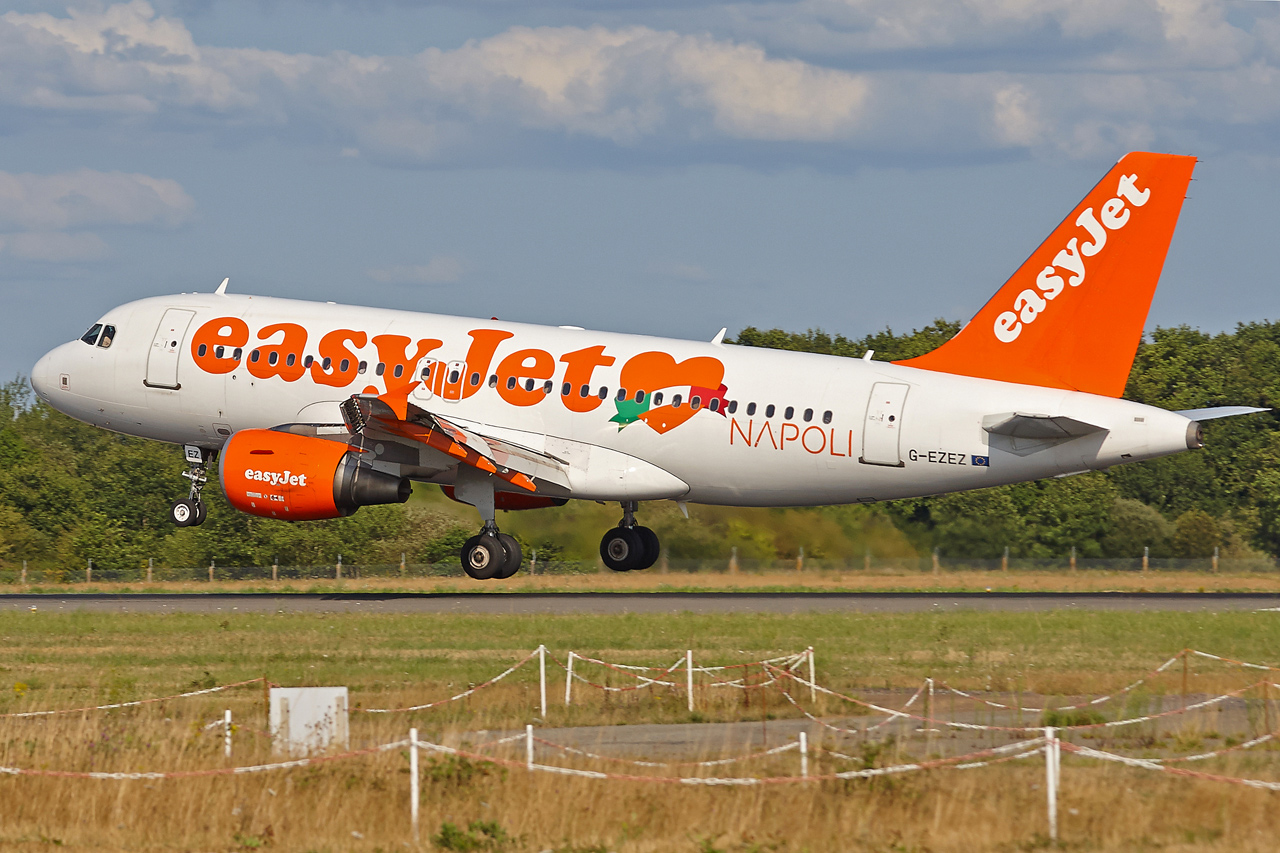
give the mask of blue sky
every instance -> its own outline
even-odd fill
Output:
[[[226,275],[237,291],[708,339],[722,326],[818,327],[852,336],[971,316],[1116,159],[1131,148],[1188,153],[1201,158],[1149,321],[1221,331],[1241,321],[1280,318],[1271,255],[1280,202],[1280,4],[1242,0],[958,0],[948,3],[859,0],[780,2],[459,2],[204,0],[71,4],[15,0],[0,9],[0,322],[0,376],[24,374],[43,351],[78,334],[110,306],[141,296],[213,288]]]

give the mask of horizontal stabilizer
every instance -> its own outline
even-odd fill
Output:
[[[1241,406],[1226,406],[1187,410],[1180,410],[1175,413],[1196,421],[1202,421],[1270,411],[1271,409]]]
[[[1013,438],[1030,439],[1041,441],[1062,441],[1104,431],[1104,428],[1064,416],[1053,416],[1038,414],[1008,413],[984,417],[983,428],[990,434],[1007,436]]]

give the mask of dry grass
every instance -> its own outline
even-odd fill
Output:
[[[619,661],[670,664],[689,642],[706,662],[753,660],[816,643],[823,682],[850,691],[893,688],[884,701],[898,705],[924,673],[947,678],[965,688],[1019,691],[1027,703],[1119,687],[1187,644],[1274,664],[1280,636],[1277,614],[1109,614],[1103,613],[584,617],[371,616],[356,614],[125,615],[0,612],[0,712],[160,696],[215,679],[224,684],[264,673],[284,684],[346,684],[363,707],[414,703],[441,698],[499,671],[541,641]],[[1037,759],[966,771],[944,770],[878,781],[712,790],[667,784],[567,779],[424,758],[422,842],[409,844],[407,755],[399,751],[311,768],[246,776],[131,782],[0,776],[0,849],[376,851],[444,848],[429,841],[449,821],[465,835],[472,821],[492,822],[507,840],[476,849],[516,851],[914,851],[1025,850],[1046,847],[1042,763]],[[1271,851],[1280,822],[1280,795],[1063,758],[1062,833],[1065,848],[1074,850]],[[224,767],[220,732],[201,729],[230,707],[237,723],[234,764],[269,760],[261,691],[254,687],[132,710],[29,720],[0,719],[0,765],[63,770],[174,770]],[[526,668],[501,685],[437,711],[395,716],[353,715],[352,747],[399,740],[413,724],[435,742],[462,743],[469,732],[549,725],[690,722],[680,692],[635,693],[607,700],[583,688],[573,708],[560,706],[564,681],[553,667],[549,720],[537,721],[536,668]],[[1207,714],[1157,740],[1149,728],[1105,745],[1132,750],[1215,747],[1228,734],[1256,733],[1263,724],[1256,706],[1229,728]],[[760,720],[760,701],[701,689],[696,719]],[[1280,779],[1280,755],[1263,749],[1200,765],[1199,770]],[[1254,679],[1248,674],[1197,660],[1190,669],[1193,692],[1238,688]],[[956,754],[986,744],[943,738],[903,743],[889,758]],[[1180,689],[1177,670],[1129,703],[1134,710]],[[796,756],[741,767],[750,774],[795,773]],[[766,709],[774,717],[792,714],[775,694]],[[814,773],[850,767],[814,760]],[[821,713],[849,713],[830,702]],[[942,717],[967,711],[942,705]],[[1117,715],[1126,702],[1102,710]]]
[[[227,580],[199,581],[92,583],[75,582],[53,586],[11,584],[5,591],[68,594],[83,592],[325,592],[491,593],[612,591],[617,592],[725,591],[928,592],[1237,592],[1280,593],[1280,572],[1226,572],[1218,574],[1184,571],[977,571],[965,570],[930,573],[885,569],[866,572],[826,570],[727,573],[707,572],[647,572],[537,575],[521,574],[508,581],[476,581],[463,577],[336,579],[300,581]]]

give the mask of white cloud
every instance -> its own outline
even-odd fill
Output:
[[[456,283],[462,276],[464,268],[460,260],[451,256],[434,256],[425,265],[401,265],[367,270],[367,275],[373,280],[384,283],[428,284]]]
[[[58,232],[33,232],[10,235],[0,235],[0,252],[22,260],[65,263],[99,260],[108,256],[110,252],[108,245],[98,235],[87,232],[70,233]]]
[[[1280,121],[1280,29],[1264,14],[1205,0],[959,0],[944,4],[886,0],[812,0],[612,10],[613,26],[513,27],[449,50],[431,48],[411,56],[322,55],[199,45],[182,22],[138,1],[55,14],[0,14],[0,104],[27,123],[76,119],[201,134],[322,140],[344,156],[412,164],[499,164],[540,156],[560,162],[580,161],[583,141],[593,150],[641,149],[672,159],[724,158],[767,163],[773,158],[847,158],[848,153],[924,158],[969,153],[1031,152],[1086,157],[1139,141],[1181,151],[1188,145],[1230,150],[1261,144]]]
[[[194,202],[176,181],[120,172],[104,172],[83,169],[73,172],[48,175],[0,173],[0,229],[45,230],[92,226],[143,225],[176,226],[185,221],[194,210]]]

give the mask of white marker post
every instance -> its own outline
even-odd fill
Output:
[[[808,653],[808,672],[810,685],[811,701],[816,701],[816,680],[815,675],[816,669],[814,655],[814,650],[813,646],[809,646],[807,651]]]
[[[807,733],[802,730],[799,734],[799,748],[801,760],[801,774],[802,778],[808,778],[809,772]]]
[[[224,712],[223,726],[224,724],[224,754],[227,759],[232,758],[232,713],[230,709],[226,709]]]
[[[540,690],[540,702],[541,716],[545,721],[547,714],[547,694],[546,671],[546,646],[541,643],[538,650],[539,658]]]
[[[688,704],[688,710],[691,714],[694,710],[693,679],[693,667],[692,650],[687,650],[686,657],[687,686]]]
[[[1056,842],[1058,835],[1057,816],[1058,770],[1057,762],[1058,756],[1058,740],[1055,729],[1051,727],[1045,728],[1046,784],[1048,824],[1050,840]]]
[[[565,705],[568,706],[571,704],[571,695],[573,680],[573,665],[575,654],[572,650],[568,654],[567,670],[565,692]]]
[[[526,762],[528,770],[532,773],[534,762],[534,747],[533,724],[526,724]]]
[[[419,767],[418,740],[418,731],[416,727],[410,729],[409,738],[410,779],[411,817],[412,834],[415,842],[419,840]]]

